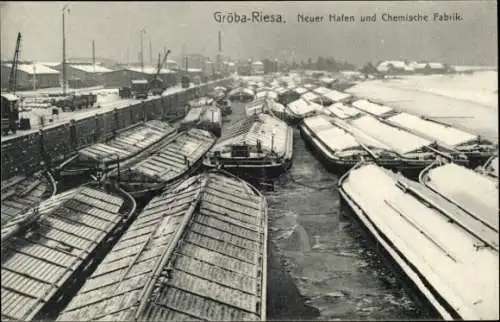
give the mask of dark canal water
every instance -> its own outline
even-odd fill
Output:
[[[438,317],[425,301],[420,301],[413,290],[403,284],[383,262],[372,240],[368,238],[350,210],[340,206],[340,197],[336,187],[337,177],[326,170],[307,148],[299,133],[294,131],[294,157],[290,175],[295,180],[281,179],[276,183],[274,191],[265,192],[269,207],[269,243],[270,255],[268,261],[268,319],[347,320],[366,320],[425,319]],[[233,103],[233,113],[229,118],[231,123],[244,116],[244,104]]]

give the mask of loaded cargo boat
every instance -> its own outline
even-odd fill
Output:
[[[218,137],[221,135],[222,123],[222,114],[221,110],[217,107],[212,105],[207,105],[209,106],[192,107],[180,123],[179,130],[187,130],[191,128],[197,128],[204,129],[211,132]]]
[[[153,153],[142,159],[136,161],[132,160],[129,162],[130,166],[126,165],[109,173],[110,177],[119,181],[121,186],[128,192],[136,198],[140,198],[153,195],[168,185],[185,178],[194,173],[200,168],[204,156],[215,143],[217,138],[211,133],[204,130],[194,128],[187,131],[181,132],[165,142]]]
[[[179,321],[186,320],[229,321],[266,320],[267,280],[267,262],[268,216],[266,200],[258,190],[242,180],[222,171],[212,171],[188,179],[151,200],[110,252],[106,255],[101,263],[57,319],[61,321],[94,321],[98,320],[113,321]]]
[[[433,163],[437,157],[444,158],[459,164],[467,164],[467,158],[462,154],[454,150],[441,146],[436,142],[431,141],[411,133],[398,127],[389,125],[370,115],[361,115],[361,116],[344,120],[334,118],[334,123],[352,133],[362,143],[364,137],[369,137],[381,143],[395,153],[398,164],[397,168],[412,178],[416,178],[423,169]]]
[[[247,102],[252,101],[255,97],[255,93],[252,89],[248,88],[240,87],[232,90],[228,93],[227,98],[231,100],[232,101]]]
[[[17,176],[3,182],[1,186],[1,223],[2,227],[8,222],[20,214],[37,205],[44,200],[49,198],[55,195],[57,191],[57,185],[51,173],[47,171],[40,171],[27,178],[23,176]]]
[[[49,199],[21,214],[1,228],[2,265],[1,271],[2,277],[2,306],[1,310],[2,320],[17,320],[21,321],[42,320],[53,320],[69,301],[123,231],[126,226],[135,217],[136,203],[132,197],[114,185],[106,184],[104,189],[93,185],[82,186],[57,195]]]
[[[249,179],[258,179],[275,177],[285,172],[291,167],[293,151],[293,129],[284,122],[273,116],[261,113],[247,117],[234,123],[224,132],[215,145],[209,152],[203,162],[204,165],[209,168],[222,168],[235,173]]]
[[[366,229],[374,238],[387,264],[410,286],[419,292],[417,298],[426,298],[444,320],[499,320],[498,232],[476,220],[457,206],[419,183],[372,164],[360,164],[354,167],[339,180],[339,191],[343,199]],[[367,182],[377,184],[376,190]],[[482,274],[477,274],[480,267]]]
[[[167,123],[156,120],[139,123],[120,131],[114,138],[104,143],[97,143],[82,149],[78,151],[78,154],[65,161],[59,168],[61,176],[69,180],[68,177],[75,177],[97,176],[115,168],[121,163],[126,161],[135,156],[148,150],[154,150],[156,146],[164,140],[176,134],[177,130]]]
[[[393,116],[386,118],[387,122],[396,126],[400,127],[417,135],[436,141],[441,145],[446,146],[459,152],[464,154],[469,159],[469,167],[474,168],[481,166],[491,157],[496,153],[498,146],[492,142],[477,135],[460,130],[444,123],[406,113],[400,113]]]

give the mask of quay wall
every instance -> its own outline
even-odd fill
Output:
[[[54,126],[49,126],[34,133],[28,133],[5,140],[1,147],[1,181],[7,180],[17,175],[23,175],[28,176],[40,169],[42,161],[49,162],[52,167],[60,163],[80,149],[92,144],[110,139],[118,131],[143,121],[156,119],[167,120],[179,118],[185,116],[185,107],[188,101],[194,98],[196,93],[206,94],[215,86],[227,86],[231,80],[227,78],[199,85],[167,95],[143,101],[102,113],[97,110],[95,115],[70,121],[66,123]]]

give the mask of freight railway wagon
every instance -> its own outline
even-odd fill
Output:
[[[93,107],[97,100],[97,95],[93,94],[86,94],[82,95],[75,95],[58,100],[53,99],[52,104],[63,109],[65,111],[69,110],[74,111],[78,109]]]

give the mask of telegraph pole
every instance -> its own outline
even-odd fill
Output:
[[[151,66],[153,66],[153,56],[152,47],[152,43],[150,39],[149,42],[149,46],[150,62]]]

